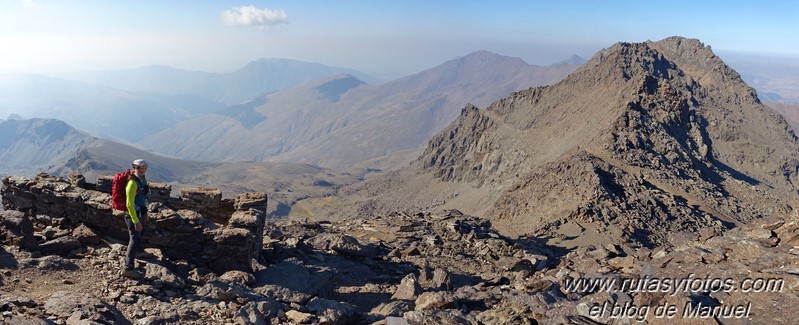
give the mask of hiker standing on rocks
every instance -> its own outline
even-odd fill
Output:
[[[142,242],[142,237],[143,223],[148,221],[147,208],[147,195],[149,191],[149,187],[145,175],[148,165],[146,161],[142,159],[136,159],[132,165],[133,171],[129,177],[125,188],[127,212],[125,218],[129,234],[129,240],[122,275],[128,277],[141,277],[140,273],[134,270],[135,264],[134,258],[139,254],[144,252]]]

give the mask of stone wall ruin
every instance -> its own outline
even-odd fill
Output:
[[[143,243],[145,247],[159,248],[165,256],[175,259],[181,259],[219,274],[233,270],[252,272],[252,260],[258,258],[262,245],[266,217],[267,197],[265,193],[258,192],[239,195],[236,199],[223,199],[219,190],[206,188],[192,188],[182,190],[178,198],[170,197],[171,185],[151,182],[149,213],[152,225],[145,225]],[[55,253],[61,255],[69,254],[70,248],[77,247],[88,238],[104,238],[111,237],[125,242],[129,239],[123,218],[124,212],[113,210],[110,204],[110,176],[99,176],[96,184],[87,183],[81,175],[72,173],[67,181],[60,177],[41,174],[32,179],[12,176],[3,177],[1,194],[9,222],[26,225],[32,222],[36,227],[24,227],[14,231],[25,233],[0,237],[5,242],[5,238],[28,238],[25,247],[31,250],[44,250],[42,254]],[[33,228],[39,230],[34,238]]]

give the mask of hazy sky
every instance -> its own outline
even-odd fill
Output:
[[[568,59],[573,53],[588,59],[595,51],[619,41],[657,40],[674,35],[699,39],[717,51],[738,51],[768,53],[799,58],[799,1],[530,1],[305,1],[301,0],[267,1],[198,1],[0,0],[0,72],[22,72],[45,73],[132,68],[153,64],[162,64],[184,69],[217,72],[232,71],[257,58],[288,58],[356,69],[369,73],[411,73],[432,67],[450,59],[478,50],[488,50],[499,54],[520,57],[529,63],[545,65]]]

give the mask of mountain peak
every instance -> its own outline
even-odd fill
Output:
[[[552,64],[551,66],[572,65],[580,65],[584,64],[587,60],[575,54],[573,54],[569,59]]]
[[[493,64],[497,62],[505,62],[514,64],[519,65],[528,65],[525,61],[520,58],[506,56],[495,53],[485,50],[479,50],[453,60],[452,61],[475,64],[479,64],[483,65],[488,64]]]
[[[760,103],[751,89],[706,46],[697,40],[673,37],[658,42],[618,43],[597,53],[586,64],[557,84],[520,91],[492,104],[486,110],[464,109],[460,117],[431,140],[425,151],[402,178],[420,177],[435,178],[447,186],[409,182],[391,185],[395,188],[414,188],[425,197],[411,197],[422,205],[439,200],[446,201],[442,208],[458,207],[471,213],[487,215],[497,226],[513,235],[557,236],[571,234],[565,224],[575,222],[582,226],[592,223],[599,229],[617,229],[615,236],[646,246],[664,243],[669,232],[745,221],[780,210],[789,200],[768,200],[782,193],[796,193],[799,177],[794,166],[799,163],[796,137],[781,117]],[[478,204],[468,198],[484,197]],[[391,191],[391,200],[402,193]],[[446,189],[435,193],[427,187]],[[456,190],[460,193],[456,199],[450,194]]]
[[[704,58],[715,58],[716,56],[712,51],[710,46],[706,45],[698,39],[688,38],[680,36],[672,36],[658,41],[647,41],[646,43],[662,49],[670,49],[674,51],[678,50],[695,53],[694,57],[699,59]]]
[[[702,77],[698,73],[706,75],[713,70],[723,74],[728,74],[730,78],[740,78],[740,76],[730,68],[707,46],[697,39],[689,39],[677,36],[673,36],[656,42],[650,41],[645,42],[647,45],[661,53],[669,59],[691,74],[697,71],[697,75],[692,77],[698,80]]]
[[[352,81],[364,83],[365,82],[361,80],[355,76],[349,73],[341,73],[329,77],[320,79],[312,84],[316,86],[323,84],[334,82],[348,81]]]
[[[608,75],[612,77],[616,77],[620,76],[627,80],[631,79],[634,75],[648,74],[652,74],[656,76],[668,76],[668,69],[675,69],[674,64],[665,59],[663,55],[653,48],[647,43],[637,43],[619,42],[608,48],[599,51],[586,63],[580,71],[585,71],[589,70],[602,75]]]
[[[729,95],[737,93],[744,94],[751,100],[759,102],[757,98],[756,91],[745,83],[738,72],[730,67],[707,46],[697,39],[689,39],[677,36],[673,36],[656,42],[646,42],[652,47],[676,64],[689,76],[705,87],[711,87],[719,89]]]
[[[351,89],[366,84],[366,83],[355,77],[350,74],[340,74],[327,79],[324,79],[312,88],[333,102],[334,102],[339,100],[341,96]]]
[[[637,43],[619,42],[608,48],[598,51],[579,71],[592,70],[597,73],[612,77],[622,77],[628,80],[632,78],[645,78],[649,75],[659,78],[672,78],[678,76],[686,76],[699,84],[703,86],[723,90],[726,94],[743,93],[753,101],[759,102],[755,90],[747,85],[736,71],[727,65],[707,46],[697,39],[689,39],[678,36],[673,36],[662,40]]]
[[[23,170],[30,172],[37,168],[44,168],[55,162],[63,161],[70,158],[78,149],[96,142],[98,139],[72,127],[65,122],[57,119],[39,118],[12,120],[0,121],[0,158],[0,169]]]
[[[424,85],[453,86],[457,86],[457,83],[468,82],[474,82],[478,80],[491,80],[498,83],[506,82],[505,78],[509,75],[518,74],[522,71],[528,71],[535,68],[519,58],[515,58],[501,55],[484,50],[481,50],[459,57],[447,61],[433,68],[398,80],[398,82],[415,84],[422,88]]]
[[[249,62],[245,66],[241,68],[241,70],[255,68],[253,67],[276,65],[308,63],[296,60],[281,58],[261,58]],[[311,64],[322,65],[317,63],[309,63]]]
[[[141,69],[155,71],[169,71],[180,70],[184,71],[186,70],[179,69],[171,66],[160,64],[151,64],[153,65],[148,65],[141,68]],[[134,70],[136,69],[132,69],[130,70]]]

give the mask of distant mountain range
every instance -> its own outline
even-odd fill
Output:
[[[369,82],[377,81],[373,76],[351,69],[332,67],[320,64],[286,59],[264,58],[249,63],[235,72],[227,73],[213,73],[183,70],[165,66],[155,65],[141,68],[115,71],[74,73],[61,76],[67,79],[81,81],[106,87],[132,91],[162,93],[172,95],[192,95],[228,105],[237,105],[279,90],[290,88],[308,83],[315,80],[343,73],[351,74]]]
[[[227,106],[195,94],[179,94],[191,78],[168,67],[162,75],[172,75],[173,94],[121,90],[83,82],[29,75],[0,79],[0,107],[21,107],[31,114],[50,114],[77,121],[95,133],[112,135],[180,159],[171,158],[87,134],[59,120],[10,118],[0,121],[0,173],[31,174],[42,170],[62,175],[76,169],[92,180],[99,174],[124,170],[135,157],[151,160],[150,177],[156,181],[219,187],[228,192],[264,191],[272,194],[282,206],[272,208],[287,213],[296,202],[310,216],[316,211],[327,215],[453,208],[490,218],[499,229],[514,236],[533,236],[576,245],[608,244],[624,241],[632,245],[654,246],[665,243],[670,232],[720,228],[792,209],[799,186],[799,142],[787,120],[762,104],[756,91],[700,41],[675,37],[657,42],[621,43],[600,51],[587,63],[578,57],[547,67],[529,65],[520,59],[480,51],[446,62],[440,66],[384,84],[370,84],[352,73],[336,74]],[[333,195],[336,189],[359,180],[363,175],[334,172],[323,167],[342,169],[353,167],[392,169],[409,166],[374,178]],[[772,107],[790,117],[795,105],[783,103]],[[139,80],[141,86],[156,74],[151,71]],[[194,75],[199,82],[207,74]]]
[[[0,75],[0,117],[16,115],[22,118],[57,118],[95,136],[120,142],[144,144],[149,149],[187,159],[222,161],[245,160],[307,163],[336,168],[362,168],[395,169],[406,165],[420,154],[424,143],[456,117],[460,109],[468,102],[481,108],[511,92],[558,81],[584,61],[576,56],[548,67],[531,66],[518,59],[481,51],[445,63],[437,67],[383,84],[376,84],[374,78],[355,70],[284,59],[259,59],[231,73],[210,73],[155,66],[117,71],[75,73],[62,75],[58,78],[33,75]],[[755,60],[735,58],[743,69],[742,78],[762,90],[761,100],[786,104],[797,103],[798,94],[792,82],[796,64],[789,62],[768,63]],[[790,108],[781,112],[791,116]]]
[[[422,155],[407,168],[372,178],[341,193],[342,201],[331,200],[302,202],[306,209],[323,215],[356,213],[368,215],[420,209],[458,209],[488,218],[507,235],[547,238],[558,246],[582,246],[621,243],[652,247],[667,244],[670,235],[682,231],[694,234],[703,228],[712,232],[768,215],[788,215],[796,201],[799,184],[799,140],[784,118],[762,104],[755,90],[700,41],[673,36],[658,42],[619,43],[600,51],[582,67],[557,84],[516,92],[494,103],[484,110],[466,105],[459,117],[431,140]]]
[[[190,186],[203,186],[219,188],[228,196],[244,192],[259,191],[267,192],[270,196],[270,210],[277,216],[285,216],[290,210],[290,206],[299,199],[332,195],[338,187],[356,182],[362,176],[337,173],[311,165],[264,162],[243,163],[239,162],[219,162],[213,163],[182,160],[160,156],[131,146],[97,138],[75,129],[63,121],[52,119],[33,119],[21,120],[0,120],[0,176],[13,175],[32,176],[40,172],[63,176],[73,171],[80,171],[90,182],[94,182],[100,174],[110,175],[130,168],[130,164],[134,159],[143,158],[149,162],[148,179],[155,182],[165,182],[173,185],[175,195],[179,194],[179,189]]]
[[[230,105],[242,103],[275,91],[302,85],[314,80],[344,73],[356,75],[366,80],[375,80],[360,72],[349,69],[331,67],[313,63],[281,59],[263,59],[253,62],[233,73],[212,73],[187,71],[164,66],[154,66],[119,71],[75,73],[54,77],[26,74],[0,74],[0,116],[4,117],[15,114],[25,118],[53,118],[62,120],[90,133],[104,138],[132,143],[138,142],[146,136],[171,126],[180,121],[223,109]]]
[[[402,166],[417,156],[424,143],[456,117],[461,107],[467,103],[485,105],[514,91],[557,82],[578,66],[582,60],[576,56],[565,62],[545,67],[530,65],[517,58],[506,57],[485,51],[480,51],[447,62],[434,68],[384,84],[370,85],[352,75],[346,74],[275,93],[246,103],[184,121],[144,139],[143,145],[163,154],[189,159],[218,161],[241,160],[259,161],[268,159],[276,161],[315,164],[325,167],[341,169],[354,166],[388,168]]]
[[[50,119],[36,119],[24,120],[10,119],[8,120],[0,120],[0,172],[9,173],[32,174],[50,168],[55,164],[72,159],[77,151],[81,149],[98,145],[103,141],[73,128],[62,121]]]
[[[799,60],[795,57],[783,57],[736,53],[724,53],[725,61],[739,71],[743,80],[758,90],[759,97],[765,102],[778,102],[792,104],[799,104],[799,83],[796,78],[799,74]]]
[[[53,118],[62,120],[90,133],[110,139],[121,139],[128,142],[134,142],[149,134],[170,126],[179,121],[221,109],[225,107],[221,104],[195,96],[134,92],[93,85],[85,83],[36,75],[16,74],[0,75],[0,113],[4,117],[12,114],[25,118]]]

